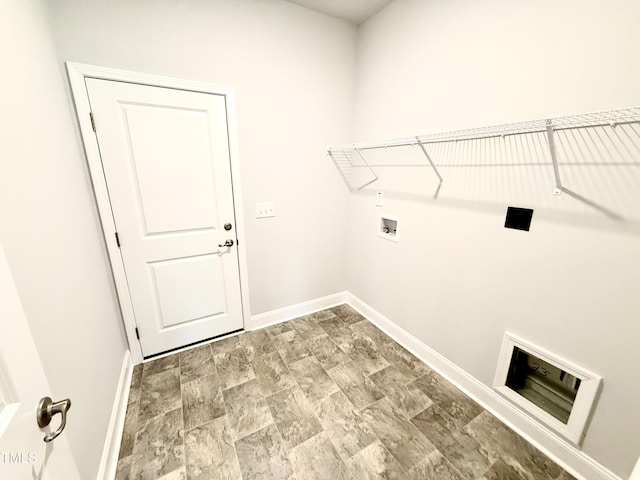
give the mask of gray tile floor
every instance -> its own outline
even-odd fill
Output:
[[[534,480],[572,480],[567,473],[349,307],[343,305],[254,332],[248,332],[144,364],[134,371],[118,465],[117,479],[244,479],[339,480],[343,479]]]

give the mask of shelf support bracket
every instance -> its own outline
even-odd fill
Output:
[[[359,149],[354,145],[354,149],[355,151],[367,167],[371,173],[374,177],[373,179],[359,187],[357,187],[358,191],[378,180],[379,178],[364,157]]]
[[[619,215],[607,208],[594,202],[572,190],[563,186],[560,178],[559,167],[555,142],[553,124],[552,120],[546,120],[546,132],[552,161],[554,170],[555,186],[553,194],[557,196],[561,195],[563,193],[597,210],[611,218],[620,221],[624,220]]]
[[[438,185],[435,193],[433,198],[437,198],[443,183],[443,178],[440,173],[436,166],[429,155],[420,139],[416,136],[415,138],[417,143],[421,149],[434,171],[439,180],[439,184]]]
[[[554,134],[553,124],[552,120],[546,120],[546,132],[550,153],[551,158],[554,170],[555,186],[553,194],[557,196],[562,194],[563,188],[560,176],[557,156],[557,152],[555,143]]]

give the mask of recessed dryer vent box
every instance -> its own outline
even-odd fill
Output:
[[[506,331],[494,383],[496,391],[542,424],[550,428],[577,445],[581,444],[588,420],[595,406],[595,402],[601,386],[601,377],[571,363]]]
[[[399,217],[393,215],[385,214],[381,214],[379,217],[377,229],[377,235],[383,238],[397,242],[398,242],[399,238]]]

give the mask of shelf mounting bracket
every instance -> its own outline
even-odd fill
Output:
[[[554,134],[553,124],[552,120],[548,119],[545,125],[549,148],[554,171],[555,185],[554,189],[553,194],[557,196],[563,192],[563,188],[560,176],[557,156],[557,152],[555,143]]]
[[[354,150],[367,167],[371,173],[374,177],[373,179],[367,182],[359,187],[357,187],[357,190],[360,190],[378,180],[379,178],[374,171],[365,158],[362,154],[360,150],[354,144]]]
[[[607,208],[562,185],[559,170],[559,166],[557,157],[557,153],[554,136],[553,120],[546,120],[546,133],[548,140],[549,148],[554,170],[555,186],[553,193],[554,195],[558,196],[563,193],[599,211],[613,219],[620,221],[624,220],[619,215]]]
[[[417,135],[415,138],[417,143],[421,149],[434,171],[439,180],[439,184],[438,185],[435,193],[433,198],[437,198],[443,183],[443,178],[440,173],[436,166],[432,160],[425,147]]]

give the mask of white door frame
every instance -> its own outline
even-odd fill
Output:
[[[132,83],[151,86],[163,87],[224,96],[226,101],[230,159],[237,242],[243,322],[246,329],[247,319],[251,318],[248,291],[248,274],[241,190],[240,185],[240,167],[237,149],[237,137],[235,105],[235,92],[233,87],[109,68],[71,62],[66,62],[67,69],[79,125],[92,182],[112,271],[121,309],[122,317],[134,364],[142,363],[143,357],[141,346],[135,332],[135,319],[126,279],[124,265],[115,237],[116,228],[113,216],[97,140],[90,117],[90,104],[84,78],[92,78]]]

